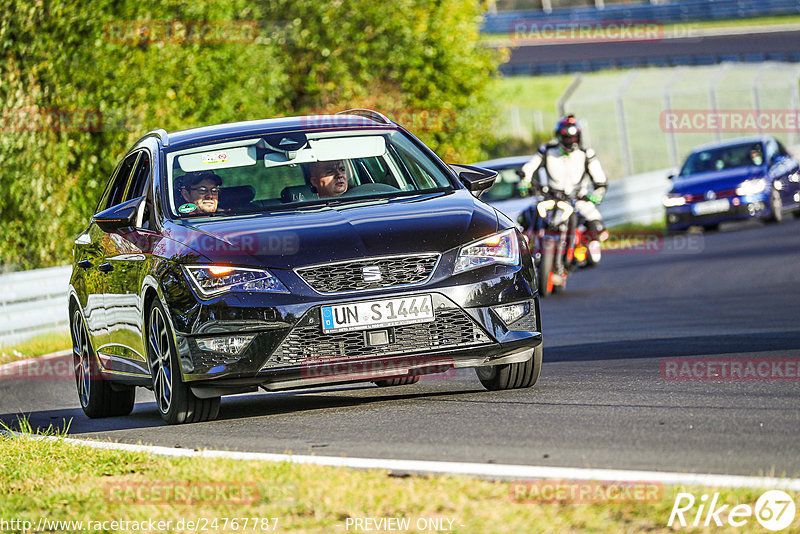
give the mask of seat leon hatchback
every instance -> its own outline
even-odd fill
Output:
[[[446,165],[416,137],[378,112],[353,109],[334,115],[283,118],[221,125],[169,133],[159,129],[142,137],[118,163],[88,227],[75,239],[69,301],[76,381],[81,406],[89,417],[128,415],[133,409],[135,387],[152,389],[160,416],[169,424],[215,419],[222,396],[259,390],[274,391],[360,382],[392,387],[416,382],[421,375],[473,366],[482,385],[491,390],[531,387],[538,380],[542,359],[542,335],[533,264],[525,241],[511,220],[478,199],[492,185],[497,173],[470,166]]]

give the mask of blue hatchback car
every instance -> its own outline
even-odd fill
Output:
[[[784,212],[793,211],[796,216],[800,216],[800,165],[787,151],[781,143],[771,136],[760,136],[728,140],[696,147],[687,158],[678,174],[670,177],[672,181],[672,188],[663,201],[666,211],[667,229],[672,230],[682,230],[692,226],[702,226],[708,229],[716,229],[721,222],[756,218],[775,223],[782,221]]]

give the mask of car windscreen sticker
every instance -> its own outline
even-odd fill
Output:
[[[220,151],[218,152],[201,154],[201,162],[203,165],[212,164],[224,163],[228,161],[227,151]]]
[[[193,212],[197,209],[196,205],[192,203],[188,203],[181,205],[178,209],[179,212],[184,214]]]
[[[177,158],[180,168],[187,172],[215,169],[239,167],[255,165],[256,161],[256,146],[248,146],[246,147],[235,147],[182,155]]]

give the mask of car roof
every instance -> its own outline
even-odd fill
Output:
[[[489,160],[484,161],[472,164],[474,166],[490,168],[500,168],[516,166],[520,166],[526,163],[534,156],[532,155],[528,155],[524,156],[519,156],[507,157]]]
[[[199,143],[212,142],[219,139],[294,131],[316,131],[350,129],[398,129],[398,125],[393,122],[384,122],[363,116],[343,114],[335,115],[316,115],[276,118],[230,123],[207,126],[167,133],[162,130],[148,133],[142,139],[154,135],[159,136],[165,148],[172,150]]]
[[[760,142],[764,143],[774,138],[772,136],[764,135],[755,135],[753,136],[741,137],[719,141],[697,146],[692,149],[692,153],[698,152],[711,149],[728,147],[742,144]]]

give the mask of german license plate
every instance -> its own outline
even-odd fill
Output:
[[[729,210],[729,203],[728,199],[717,199],[698,203],[693,205],[692,210],[695,215],[702,215],[725,212]]]
[[[398,326],[407,324],[429,322],[434,320],[434,316],[431,295],[417,295],[412,297],[400,297],[327,306],[321,307],[321,318],[324,333],[330,333],[363,330],[384,327]]]

